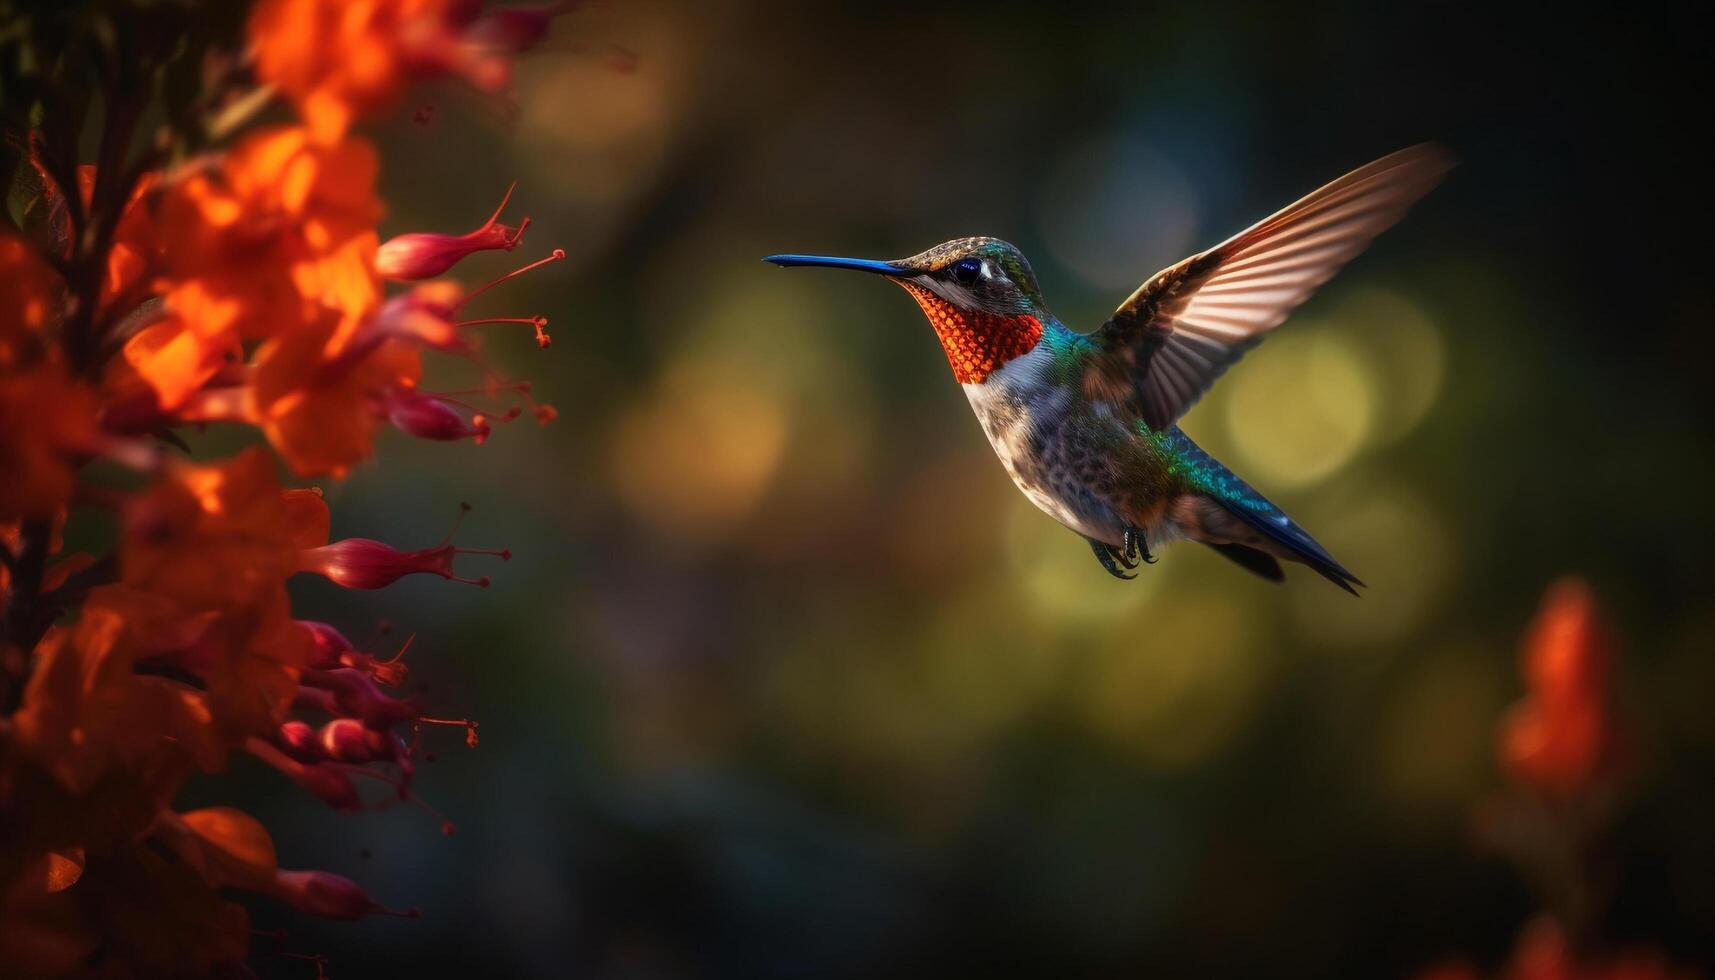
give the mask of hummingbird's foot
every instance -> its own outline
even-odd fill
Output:
[[[1126,568],[1135,567],[1135,561],[1126,558],[1122,552],[1103,542],[1091,539],[1090,544],[1093,552],[1105,570],[1118,579],[1127,580],[1136,578],[1136,574],[1128,574],[1120,568],[1120,563],[1124,563]]]
[[[1149,552],[1144,531],[1139,528],[1128,526],[1123,533],[1123,553],[1128,568],[1134,568],[1139,560],[1147,564],[1154,564],[1157,559]]]

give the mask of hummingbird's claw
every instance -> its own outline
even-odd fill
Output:
[[[1139,560],[1147,564],[1154,564],[1158,560],[1148,551],[1145,533],[1142,529],[1128,526],[1123,533],[1124,557],[1127,561],[1127,568],[1134,568]]]
[[[1136,578],[1136,574],[1128,574],[1121,569],[1119,562],[1124,561],[1127,568],[1135,567],[1135,563],[1126,559],[1123,554],[1109,545],[1095,540],[1089,540],[1093,552],[1105,570],[1110,574],[1119,579],[1128,580]]]

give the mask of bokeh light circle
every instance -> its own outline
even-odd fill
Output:
[[[1237,450],[1239,472],[1259,485],[1293,488],[1315,484],[1349,463],[1360,450],[1370,432],[1376,396],[1360,354],[1345,337],[1323,330],[1300,332],[1272,338],[1263,354],[1255,355],[1223,381],[1227,388],[1226,417],[1230,440]]]

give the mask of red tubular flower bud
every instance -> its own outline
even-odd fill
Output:
[[[382,660],[356,649],[349,639],[335,627],[318,621],[298,620],[299,624],[310,632],[312,639],[312,654],[306,666],[322,670],[329,670],[345,667],[357,669],[373,677],[382,684],[395,687],[403,683],[408,675],[408,666],[401,660],[415,638],[414,633],[390,659]],[[312,689],[307,704],[302,699],[296,707],[333,712],[332,702],[320,700],[327,692]]]
[[[353,649],[353,644],[336,628],[329,624],[317,621],[298,620],[298,623],[308,629],[312,638],[312,654],[309,665],[314,667],[329,668],[340,666],[344,655]]]
[[[394,426],[411,435],[428,440],[449,441],[470,438],[479,444],[486,441],[492,428],[482,413],[474,413],[469,420],[453,406],[460,403],[444,396],[396,386],[383,397],[383,412]]]
[[[350,538],[301,552],[301,571],[321,575],[346,588],[369,590],[383,588],[407,575],[421,573],[434,574],[446,579],[486,588],[490,583],[488,576],[472,579],[454,575],[453,562],[458,554],[492,555],[507,561],[511,557],[509,549],[481,549],[458,547],[451,544],[449,539],[433,547],[406,552],[372,539]],[[460,520],[469,508],[462,506]]]
[[[470,343],[463,338],[453,320],[461,293],[457,285],[450,282],[434,282],[420,285],[389,299],[382,304],[373,323],[374,337],[399,339],[454,355],[469,355],[472,350]]]
[[[344,771],[324,763],[309,765],[300,764],[297,774],[287,773],[301,786],[338,812],[351,812],[361,809],[362,802],[355,785]]]
[[[350,667],[331,670],[305,669],[300,679],[305,686],[331,691],[337,714],[360,720],[370,728],[383,729],[399,723],[416,720],[421,713],[417,705],[409,700],[394,697],[383,692],[371,678],[359,670]]]
[[[565,258],[565,250],[555,249],[547,256],[503,275],[465,294],[455,283],[443,281],[422,283],[382,304],[370,327],[359,341],[351,345],[340,360],[354,363],[386,339],[395,339],[456,355],[475,358],[475,345],[461,333],[477,326],[500,324],[529,326],[539,347],[546,348],[553,342],[547,332],[548,320],[542,316],[491,316],[458,320],[459,310],[481,295],[523,274]],[[343,369],[344,364],[336,364],[335,369]]]
[[[254,736],[246,740],[246,750],[280,771],[300,786],[342,813],[361,809],[361,799],[353,783],[344,771],[326,763],[309,764],[293,759],[269,742]]]
[[[303,912],[332,919],[357,919],[369,914],[407,915],[414,918],[418,913],[414,909],[401,913],[385,908],[370,898],[361,886],[347,878],[324,871],[300,871],[280,870],[275,873],[272,894]]]
[[[447,579],[486,588],[490,583],[488,576],[472,579],[454,575],[452,566],[455,556],[462,553],[489,554],[509,558],[509,551],[459,548],[446,544],[404,553],[382,542],[354,537],[304,552],[303,570],[321,575],[346,588],[369,590],[384,588],[406,575],[421,573],[435,574]]]
[[[409,233],[392,238],[380,246],[376,258],[376,271],[384,278],[403,281],[429,279],[443,274],[464,257],[476,251],[497,249],[509,251],[516,247],[531,219],[526,218],[515,228],[497,222],[516,186],[514,182],[493,214],[483,226],[463,235],[427,233]]]
[[[326,714],[338,714],[338,707],[332,691],[300,686],[293,702],[293,708],[297,710],[306,710],[319,711]]]
[[[315,736],[321,750],[328,758],[344,762],[359,763],[393,761],[393,744],[386,733],[370,728],[356,718],[338,718],[327,723]]]
[[[293,758],[299,761],[310,762],[316,761],[320,754],[315,731],[309,724],[298,720],[289,720],[281,725],[276,738],[277,743]]]

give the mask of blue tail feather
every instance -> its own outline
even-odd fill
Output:
[[[1192,481],[1230,512],[1269,540],[1290,552],[1311,569],[1352,594],[1358,594],[1352,586],[1365,584],[1338,562],[1317,542],[1280,509],[1194,443],[1179,428],[1175,427],[1159,436],[1179,457]]]

